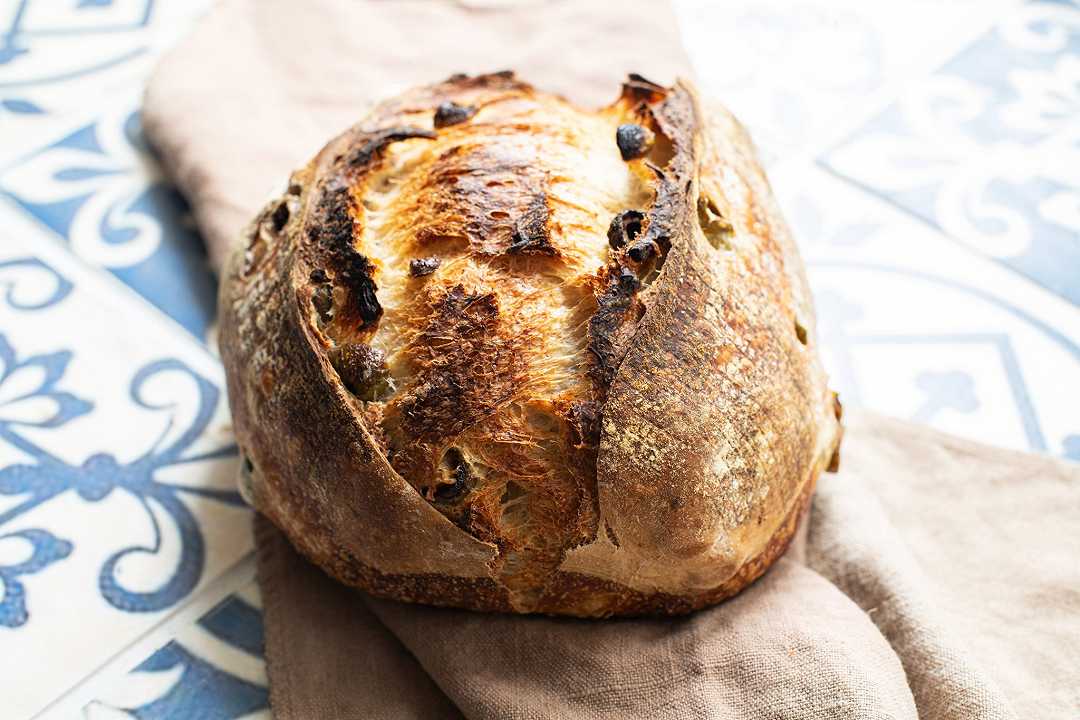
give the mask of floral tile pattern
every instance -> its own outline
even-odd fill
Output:
[[[69,244],[71,250],[85,261],[107,269],[201,340],[205,336],[214,314],[217,290],[202,244],[194,230],[186,204],[176,191],[164,181],[141,133],[137,112],[131,104],[118,104],[117,108],[33,151],[0,173],[0,195],[15,203]]]
[[[150,308],[117,291],[114,281],[91,273],[26,220],[7,216],[0,251],[0,513],[0,682],[19,689],[13,708],[5,700],[5,710],[20,718],[84,675],[185,602],[204,584],[250,552],[250,515],[234,489],[235,457],[218,363],[202,346],[154,317]],[[52,663],[60,639],[66,661]]]
[[[1035,0],[1002,17],[997,24],[823,156],[825,166],[919,216],[948,235],[1004,263],[1074,303],[1080,304],[1080,15],[1079,3],[1054,0]]]
[[[218,363],[204,343],[214,318],[214,283],[183,201],[162,176],[139,130],[138,98],[155,58],[188,28],[212,0],[0,0],[0,699],[0,716],[14,718],[268,718],[259,591],[255,584],[248,513],[234,491],[235,455]],[[1080,11],[1075,0],[924,0],[895,4],[839,0],[675,0],[700,85],[736,110],[764,151],[780,202],[801,244],[817,303],[822,353],[842,400],[996,444],[1080,459],[1080,193],[1076,168],[1080,167]]]
[[[831,380],[846,405],[867,407],[988,443],[1079,459],[1080,420],[1073,409],[1080,401],[1080,313],[1069,303],[1020,276],[949,241],[933,229],[847,183],[815,168],[790,168],[773,174],[773,183],[795,233],[800,238],[817,304],[819,336]]]

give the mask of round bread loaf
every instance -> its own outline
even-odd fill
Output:
[[[534,612],[592,617],[683,613],[730,597],[762,574],[789,544],[818,476],[835,460],[840,438],[839,408],[818,358],[811,300],[800,259],[745,132],[727,110],[702,107],[688,82],[665,88],[632,74],[611,106],[587,111],[503,73],[474,77],[458,75],[389,100],[324,148],[252,222],[221,278],[221,345],[238,444],[244,456],[244,495],[308,557],[336,579],[381,597],[489,611]]]

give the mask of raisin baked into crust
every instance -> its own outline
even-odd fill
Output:
[[[703,108],[688,82],[665,88],[632,74],[611,107],[586,111],[504,73],[455,77],[384,102],[366,119],[329,143],[254,220],[230,261],[221,286],[221,347],[237,438],[244,457],[244,493],[304,554],[340,581],[386,598],[483,610],[599,616],[682,613],[725,599],[753,581],[785,550],[819,475],[835,459],[840,437],[839,409],[817,355],[813,308],[800,260],[743,128],[724,108]]]

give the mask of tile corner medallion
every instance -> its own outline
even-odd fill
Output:
[[[845,403],[869,408],[983,442],[1080,460],[1080,425],[1075,409],[1080,399],[1080,310],[1062,298],[997,263],[943,237],[940,232],[820,169],[808,168],[797,174],[776,176],[778,196],[801,242],[815,299],[823,358],[833,383]]]

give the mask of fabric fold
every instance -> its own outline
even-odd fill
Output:
[[[368,600],[367,605],[419,661],[429,675],[470,719],[550,717],[619,720],[637,718],[705,718],[750,720],[766,717],[798,719],[881,717],[914,720],[919,717],[898,658],[867,616],[834,586],[806,567],[784,558],[757,584],[726,604],[683,618],[622,620],[602,622],[533,617],[485,616],[463,611],[413,607],[386,601]]]
[[[1076,638],[1080,638],[1078,542],[1050,508],[1075,506],[1080,488],[1080,468],[1052,459],[998,450],[869,414],[852,413],[842,471],[822,479],[803,542],[756,583],[731,601],[684,618],[597,621],[481,614],[377,600],[344,589],[299,558],[280,533],[262,520],[258,541],[275,715],[280,718],[320,717],[328,698],[336,698],[334,717],[416,716],[485,718],[897,718],[944,719],[1071,718],[1079,704]],[[1025,563],[1021,554],[1000,552],[1018,539],[1046,566]],[[971,578],[993,576],[997,568],[1008,568],[1008,581],[978,582]],[[947,513],[951,521],[924,522],[935,513]],[[1052,626],[1057,638],[1048,642],[1042,631]]]

